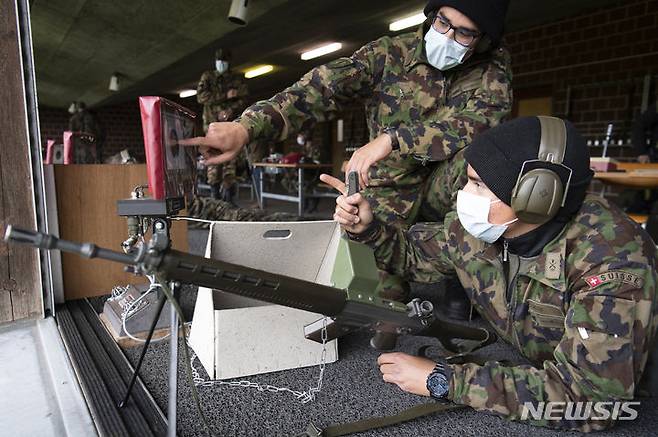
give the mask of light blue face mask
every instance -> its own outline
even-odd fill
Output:
[[[468,52],[469,48],[457,43],[453,38],[449,38],[445,35],[440,33],[431,26],[424,38],[426,44],[425,48],[428,61],[431,65],[440,70],[445,71],[463,63],[465,56]]]
[[[219,74],[221,74],[225,73],[228,69],[229,65],[227,61],[220,60],[216,60],[215,64],[217,72],[218,70]]]

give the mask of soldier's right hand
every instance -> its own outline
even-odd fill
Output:
[[[187,139],[179,140],[178,144],[190,146],[199,146],[206,165],[216,165],[231,161],[236,157],[249,140],[249,135],[247,130],[240,124],[236,122],[216,122],[209,125],[207,133],[205,137],[198,137]]]
[[[333,218],[340,224],[343,229],[353,234],[359,234],[365,231],[374,219],[370,206],[366,199],[359,193],[353,195],[348,197],[346,195],[347,189],[345,183],[336,178],[326,174],[321,174],[320,179],[327,184],[339,191],[342,195],[336,198],[336,204],[337,204]]]

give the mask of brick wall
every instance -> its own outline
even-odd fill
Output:
[[[638,114],[641,104],[644,75],[650,74],[655,77],[658,73],[658,0],[624,0],[605,8],[522,31],[508,34],[506,40],[512,54],[514,78],[513,84],[516,98],[547,96],[553,96],[553,114],[571,119],[589,140],[603,139],[607,123],[614,123],[615,130],[612,137],[626,141],[630,136],[630,129],[633,117]]]
[[[129,149],[132,156],[136,157],[142,163],[145,158],[140,113],[137,98],[135,100],[91,110],[105,130],[105,141],[103,153],[105,158],[117,153],[125,148]],[[70,116],[66,110],[41,106],[39,110],[42,146],[45,147],[47,139],[54,139],[61,143],[63,131],[68,130],[68,121]],[[173,96],[166,97],[196,112],[201,117],[201,108],[193,98],[183,99]]]
[[[658,80],[658,0],[623,0],[609,7],[517,32],[507,34],[506,41],[512,55],[514,79],[513,86],[516,99],[552,96],[553,100],[553,115],[568,118],[576,125],[588,140],[602,142],[608,123],[614,123],[613,139],[625,142],[629,139],[632,120],[640,111],[644,78],[648,73]],[[357,119],[364,117],[363,106],[355,105],[344,112],[346,142],[350,115],[354,112]],[[355,139],[362,138],[365,125],[357,123],[355,127]],[[618,150],[617,154],[628,155],[634,153],[630,149]],[[656,92],[654,84],[650,98],[655,100]],[[567,115],[567,96],[570,102]]]

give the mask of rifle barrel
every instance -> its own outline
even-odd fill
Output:
[[[266,302],[277,304],[322,314],[326,316],[335,316],[343,312],[348,296],[344,290],[311,282],[225,262],[206,258],[174,250],[170,250],[165,253],[158,268],[167,278],[210,288],[216,289]]]
[[[130,265],[136,265],[137,261],[130,255],[99,247],[92,243],[78,243],[71,241],[60,239],[52,235],[34,231],[25,230],[8,225],[5,232],[4,241],[34,246],[41,249],[51,250],[53,249],[76,254],[83,257],[90,258],[99,258]]]
[[[130,265],[145,267],[146,273],[161,273],[166,279],[220,290],[230,293],[266,302],[318,313],[328,316],[335,316],[342,312],[347,300],[347,294],[344,290],[225,262],[206,258],[170,249],[152,252],[148,250],[139,261],[130,255],[102,248],[90,243],[78,243],[60,239],[52,235],[20,229],[9,225],[5,233],[4,241],[29,245],[48,250],[58,250],[89,258],[99,258]]]

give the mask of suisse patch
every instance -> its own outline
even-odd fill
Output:
[[[621,271],[609,271],[603,273],[585,278],[585,282],[589,285],[590,289],[594,289],[604,284],[614,282],[621,282],[633,285],[638,288],[642,288],[644,284],[643,279],[639,276],[634,274]]]

